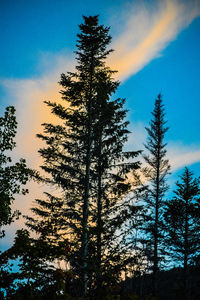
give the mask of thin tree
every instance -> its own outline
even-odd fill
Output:
[[[149,238],[147,244],[147,248],[149,248],[150,252],[148,256],[153,265],[153,293],[155,297],[157,293],[157,275],[159,268],[159,263],[161,258],[162,234],[162,224],[164,204],[164,196],[166,191],[168,187],[166,183],[166,177],[169,173],[170,166],[168,161],[166,158],[166,143],[164,142],[165,134],[169,128],[166,125],[164,107],[162,103],[162,98],[160,93],[155,101],[155,105],[154,109],[152,113],[153,117],[148,127],[145,128],[148,134],[147,141],[145,147],[148,152],[144,157],[147,166],[144,173],[146,178],[149,182],[149,187],[145,201],[146,201],[146,208],[148,208],[149,212],[147,219],[146,233]],[[150,243],[150,247],[148,246]]]
[[[176,261],[183,266],[183,272],[184,294],[187,300],[188,290],[188,266],[194,263],[195,259],[200,253],[200,222],[199,218],[200,214],[200,178],[195,178],[193,173],[186,167],[183,173],[180,177],[180,179],[176,184],[176,189],[174,192],[174,197],[167,204],[164,215],[165,219],[165,225],[167,229],[168,236],[167,240],[167,244],[171,258]]]

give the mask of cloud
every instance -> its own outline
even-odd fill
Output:
[[[23,153],[23,157],[27,159],[31,167],[38,167],[40,163],[40,159],[36,152],[42,144],[39,139],[36,138],[36,134],[42,132],[42,128],[41,124],[45,122],[56,122],[56,120],[49,109],[43,102],[45,100],[50,100],[58,102],[61,102],[60,89],[58,82],[60,75],[63,71],[63,65],[71,71],[73,67],[71,58],[64,56],[59,56],[53,59],[54,69],[48,70],[42,76],[38,78],[14,80],[6,79],[0,82],[7,91],[7,97],[14,100],[14,104],[17,112],[18,130],[16,140],[17,138],[17,147],[14,153],[15,157],[19,153]]]
[[[124,80],[141,70],[141,69],[155,58],[161,55],[162,50],[172,41],[177,37],[178,33],[190,24],[194,19],[200,15],[200,6],[199,1],[189,1],[185,2],[176,0],[161,0],[157,2],[154,1],[148,4],[142,1],[133,5],[129,10],[126,16],[123,16],[125,23],[123,30],[119,36],[115,37],[112,46],[115,51],[109,61],[111,67],[119,71],[118,75],[120,80]],[[152,8],[153,4],[156,8]]]
[[[190,145],[192,146],[185,145],[179,142],[174,143],[173,141],[173,143],[169,143],[168,148],[168,152],[167,152],[170,162],[171,167],[172,165],[172,171],[175,171],[186,166],[189,166],[195,163],[200,162],[200,151],[198,146],[198,150],[196,145]]]

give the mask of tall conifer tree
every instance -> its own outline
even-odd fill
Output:
[[[57,211],[57,230],[61,229],[56,239],[57,241],[63,238],[70,242],[70,253],[69,262],[76,278],[82,277],[82,296],[86,298],[88,287],[88,275],[89,269],[95,277],[95,272],[91,271],[94,265],[97,269],[97,282],[102,282],[102,267],[105,263],[105,250],[111,242],[112,232],[109,223],[114,210],[114,203],[129,191],[130,185],[126,181],[126,175],[130,169],[138,168],[138,163],[123,163],[122,160],[137,156],[138,152],[127,152],[123,153],[122,149],[128,133],[127,127],[128,122],[124,121],[127,112],[123,109],[124,99],[112,100],[111,96],[116,90],[120,83],[112,79],[113,72],[105,65],[105,59],[112,50],[106,50],[111,39],[108,28],[98,24],[98,16],[93,17],[84,17],[84,23],[80,25],[80,31],[78,38],[76,56],[77,62],[76,71],[61,75],[60,84],[62,88],[61,92],[64,103],[63,105],[48,101],[45,102],[51,109],[53,114],[63,120],[62,125],[44,124],[44,134],[38,134],[39,138],[45,141],[48,146],[39,151],[44,160],[43,170],[50,175],[46,182],[57,187],[60,192],[59,201],[50,201],[57,199],[49,194],[46,201],[37,200],[39,208],[33,211],[41,217],[37,224],[29,218],[29,226],[42,234],[43,228],[47,229],[46,222],[42,222],[43,218],[51,220],[53,211]],[[106,260],[108,266],[111,257]],[[96,262],[90,261],[93,256]],[[110,231],[106,233],[109,227]]]
[[[159,268],[159,263],[161,258],[162,234],[162,226],[164,203],[164,195],[167,190],[166,177],[169,173],[170,166],[168,161],[166,158],[166,144],[164,141],[165,134],[169,128],[166,125],[164,107],[162,103],[162,99],[160,93],[155,101],[155,105],[154,109],[152,113],[153,117],[150,122],[150,126],[146,128],[148,134],[147,141],[145,147],[148,152],[144,157],[147,166],[144,173],[146,177],[146,179],[150,182],[147,194],[146,201],[146,206],[149,211],[148,220],[146,228],[146,232],[149,239],[147,243],[149,250],[149,258],[153,265],[153,292],[155,297],[157,293],[157,275]]]

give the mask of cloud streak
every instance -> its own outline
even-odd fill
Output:
[[[113,48],[116,49],[109,62],[112,68],[119,71],[118,75],[120,80],[124,80],[141,70],[141,69],[155,58],[161,55],[162,50],[172,41],[177,37],[178,33],[190,24],[194,19],[200,15],[200,6],[198,1],[192,1],[184,2],[173,0],[163,0],[157,2],[156,9],[151,6],[156,4],[155,3],[147,5],[135,4],[130,10],[126,17],[124,15],[125,24],[124,29],[119,36],[115,37],[113,43]]]
[[[196,148],[198,147],[191,145],[191,146],[175,143],[177,144],[171,143],[169,143],[168,148],[168,155],[172,171],[175,171],[186,166],[188,166],[198,162],[200,162],[200,150]]]
[[[37,153],[37,151],[41,144],[40,140],[36,138],[36,134],[43,131],[41,124],[45,122],[49,122],[53,123],[57,121],[43,102],[45,100],[50,100],[58,102],[62,101],[59,91],[60,89],[58,82],[60,75],[63,71],[63,65],[71,70],[73,67],[71,58],[64,56],[59,56],[53,60],[55,68],[52,70],[48,70],[48,73],[45,72],[42,76],[38,78],[14,80],[6,79],[1,81],[1,83],[7,91],[7,97],[14,100],[14,104],[16,108],[18,124],[17,139],[17,147],[14,153],[16,157],[18,153],[22,153],[23,157],[27,159],[31,167],[38,167],[41,161]]]

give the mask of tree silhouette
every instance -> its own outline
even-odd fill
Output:
[[[170,166],[168,160],[164,157],[166,157],[166,145],[164,142],[165,133],[167,132],[168,128],[165,126],[166,122],[164,118],[165,116],[161,95],[159,94],[157,99],[155,101],[155,106],[153,112],[152,111],[153,118],[150,122],[149,127],[145,128],[148,134],[147,141],[145,147],[149,154],[143,156],[148,166],[144,169],[144,174],[146,178],[150,183],[149,188],[147,192],[145,201],[146,203],[146,207],[149,212],[146,219],[145,230],[148,237],[149,235],[149,239],[147,239],[147,255],[149,259],[153,264],[153,282],[154,294],[156,297],[157,291],[157,273],[159,269],[159,262],[161,258],[162,234],[162,220],[164,204],[164,200],[163,198],[168,187],[166,183],[166,177],[169,173]]]
[[[200,248],[200,222],[199,218],[200,214],[200,182],[199,178],[195,178],[192,172],[186,167],[180,179],[176,184],[176,189],[174,192],[174,197],[167,204],[164,215],[165,219],[165,224],[167,228],[168,237],[167,240],[167,245],[172,258],[174,259],[183,266],[183,273],[184,287],[185,295],[186,299],[188,285],[188,266],[194,263],[195,258],[200,254],[199,250]]]
[[[8,151],[12,151],[16,145],[14,140],[16,133],[17,127],[17,123],[15,115],[15,108],[12,106],[8,106],[6,109],[3,117],[0,117],[0,239],[5,235],[5,231],[2,228],[2,226],[9,225],[15,218],[19,216],[19,211],[12,212],[11,205],[14,200],[14,196],[20,193],[25,194],[29,191],[27,189],[23,189],[22,186],[25,185],[28,180],[30,174],[30,170],[26,167],[26,163],[24,159],[20,159],[20,161],[12,165],[12,158],[8,155]]]
[[[15,148],[16,144],[14,140],[17,130],[17,123],[15,115],[15,108],[12,106],[8,106],[6,109],[3,117],[0,117],[0,239],[4,237],[5,233],[4,226],[6,225],[10,225],[15,219],[19,218],[20,213],[18,210],[12,211],[12,205],[15,199],[16,195],[21,193],[25,195],[29,191],[25,188],[23,188],[33,173],[30,169],[27,168],[25,160],[21,159],[13,165],[12,159],[9,155],[9,151],[11,151]],[[9,258],[5,252],[0,252],[0,297],[3,296],[3,291],[7,290],[8,293],[13,287],[13,282],[16,276],[11,273],[11,267],[9,262]]]
[[[130,188],[126,175],[131,170],[138,168],[139,163],[127,161],[137,156],[138,152],[123,152],[123,147],[129,132],[127,128],[128,122],[124,120],[126,116],[126,110],[123,109],[125,99],[111,99],[119,84],[112,78],[113,72],[105,64],[105,59],[112,50],[106,49],[111,39],[109,35],[109,28],[99,25],[98,16],[84,18],[84,23],[80,25],[80,31],[78,38],[76,55],[77,61],[76,71],[61,75],[60,84],[62,88],[61,92],[64,105],[48,101],[44,102],[51,108],[53,114],[63,121],[61,125],[44,124],[44,133],[37,136],[45,141],[47,146],[39,151],[44,160],[42,168],[50,176],[44,181],[56,187],[59,195],[55,197],[48,193],[47,201],[37,200],[38,208],[34,208],[34,212],[41,218],[37,221],[29,219],[29,225],[42,236],[42,232],[46,230],[46,235],[57,242],[61,239],[70,243],[70,254],[67,258],[75,278],[79,281],[81,273],[82,283],[82,296],[86,297],[88,286],[88,273],[98,286],[102,285],[102,274],[110,271],[108,266],[112,266],[110,262],[115,253],[111,249],[114,229],[111,225],[111,217],[114,211],[114,206],[117,201],[127,194]],[[54,233],[50,227],[56,222]],[[109,257],[104,257],[106,252]],[[48,231],[48,221],[50,225]]]

